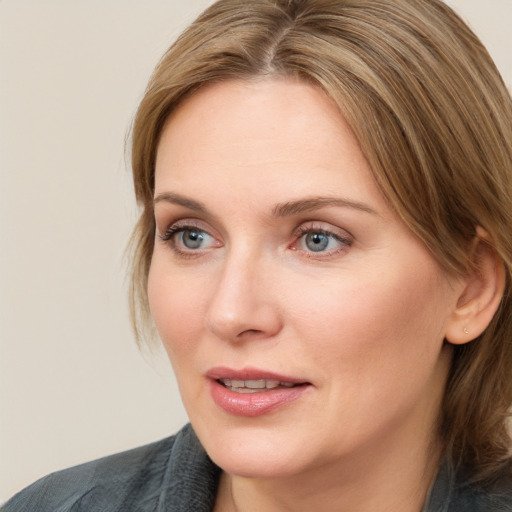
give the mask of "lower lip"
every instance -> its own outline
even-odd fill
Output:
[[[210,391],[214,402],[222,409],[228,413],[239,416],[252,417],[264,415],[273,411],[300,398],[311,386],[309,385],[302,385],[289,388],[278,388],[262,392],[248,393],[239,393],[230,390],[215,380],[211,380]]]

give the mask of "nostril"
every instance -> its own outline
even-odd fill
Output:
[[[260,333],[261,331],[254,329],[249,329],[242,331],[238,336],[240,337],[245,335],[246,334]]]

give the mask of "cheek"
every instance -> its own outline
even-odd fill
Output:
[[[415,270],[398,265],[394,268],[387,268],[387,272],[369,271],[358,274],[358,278],[345,278],[331,281],[314,293],[310,293],[307,302],[290,296],[294,311],[293,316],[301,321],[294,327],[305,344],[314,339],[312,355],[322,360],[322,364],[335,363],[339,369],[344,367],[351,372],[373,371],[375,366],[379,372],[385,367],[390,371],[405,364],[422,364],[425,357],[433,364],[442,344],[448,308],[443,299],[442,286],[439,281],[435,268],[423,265],[421,275]]]
[[[441,390],[445,368],[442,363],[443,329],[446,318],[440,285],[426,267],[422,267],[425,271],[422,277],[411,271],[405,280],[400,272],[384,274],[367,273],[364,280],[341,279],[322,293],[310,296],[310,309],[295,310],[295,319],[304,319],[295,325],[297,336],[301,341],[301,357],[308,360],[316,372],[320,388],[327,391],[329,405],[324,408],[325,424],[336,424],[342,432],[352,432],[357,435],[395,423],[421,403],[427,410],[437,399]]]
[[[173,363],[177,354],[184,356],[192,353],[199,336],[199,331],[202,327],[203,307],[205,300],[205,288],[196,285],[193,279],[183,277],[185,273],[178,270],[170,271],[161,255],[155,254],[151,266],[148,278],[148,296],[151,314],[166,350]]]

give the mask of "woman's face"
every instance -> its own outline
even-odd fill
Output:
[[[167,123],[159,145],[156,164],[155,211],[157,230],[148,288],[152,314],[175,371],[183,399],[193,427],[212,459],[229,473],[256,477],[296,475],[316,468],[357,461],[362,456],[376,458],[382,449],[420,450],[432,433],[450,361],[449,349],[442,342],[461,288],[443,273],[430,254],[394,214],[377,187],[355,137],[335,107],[319,89],[304,83],[277,79],[249,82],[232,81],[206,87],[183,103]]]

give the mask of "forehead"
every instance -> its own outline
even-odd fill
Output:
[[[181,103],[171,115],[164,130],[167,134],[165,142],[180,147],[185,143],[201,144],[201,147],[209,143],[223,142],[219,149],[228,148],[230,143],[234,146],[241,141],[247,149],[251,147],[276,141],[283,145],[285,150],[287,145],[295,143],[297,139],[310,132],[329,131],[333,137],[345,138],[351,131],[339,113],[336,106],[319,87],[298,80],[272,78],[248,81],[235,80],[207,85]],[[321,140],[317,135],[316,141],[309,139],[311,144],[315,146],[328,140]]]
[[[156,194],[172,190],[199,193],[204,187],[216,190],[221,183],[241,193],[280,201],[283,193],[282,182],[287,182],[286,192],[292,195],[319,195],[372,196],[381,201],[369,166],[350,127],[340,113],[338,108],[319,87],[304,82],[285,79],[266,79],[257,81],[230,81],[208,85],[187,99],[173,112],[164,129],[158,148],[156,164]]]

